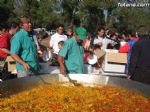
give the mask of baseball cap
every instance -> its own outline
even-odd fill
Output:
[[[81,27],[77,28],[76,28],[75,32],[78,36],[80,40],[86,40],[87,39],[86,35],[87,37],[87,32],[85,28]]]

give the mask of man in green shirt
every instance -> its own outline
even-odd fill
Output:
[[[11,56],[16,62],[17,75],[18,79],[20,77],[30,76],[28,75],[35,74],[37,72],[39,65],[38,61],[37,48],[33,38],[33,35],[30,35],[30,33],[32,29],[31,22],[29,18],[24,16],[25,17],[21,17],[19,20],[20,25],[21,29],[12,37],[11,42],[11,48],[10,52]]]
[[[85,28],[81,27],[80,27],[75,30],[75,36],[74,36],[66,41],[64,44],[64,45],[60,51],[59,55],[58,56],[58,61],[60,65],[60,72],[61,74],[72,73],[84,73],[84,63],[83,59],[84,51],[82,44],[82,41],[87,39],[86,38],[87,32]]]

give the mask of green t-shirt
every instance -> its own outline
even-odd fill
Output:
[[[65,63],[65,65],[69,73],[84,73],[84,62],[83,60],[84,50],[82,46],[83,45],[79,45],[76,40],[75,37],[71,37],[73,38],[68,39],[64,44],[61,50],[60,51],[59,55],[63,57],[64,57]]]
[[[32,35],[30,36],[27,31],[23,30],[25,29],[21,29],[12,37],[11,42],[11,48],[10,53],[12,54],[16,54],[24,61],[28,64],[29,64],[30,68],[30,71],[35,72],[38,70],[39,66],[38,60],[37,49],[36,45],[32,36]],[[21,70],[25,71],[24,67],[20,64],[17,62],[16,61],[16,66],[17,70]]]

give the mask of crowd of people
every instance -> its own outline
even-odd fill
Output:
[[[17,76],[19,78],[38,74],[38,70],[40,69],[39,62],[43,61],[47,63],[51,66],[59,66],[60,70],[60,73],[64,75],[68,73],[84,73],[84,68],[85,63],[89,64],[95,67],[100,68],[104,59],[103,55],[99,56],[97,55],[97,51],[101,51],[105,52],[105,49],[116,49],[120,53],[128,53],[127,62],[125,73],[127,74],[128,79],[130,79],[145,83],[146,84],[150,84],[150,62],[149,60],[150,54],[148,51],[150,48],[150,38],[148,30],[144,26],[140,26],[137,30],[138,34],[131,31],[128,31],[121,34],[116,31],[111,31],[109,28],[99,27],[96,32],[94,36],[90,36],[87,30],[81,22],[75,30],[69,27],[64,35],[64,27],[61,23],[56,26],[56,33],[50,36],[45,31],[35,32],[32,28],[32,19],[26,16],[21,16],[16,22],[12,22],[10,25],[0,24],[0,64],[1,74],[6,71],[5,60],[9,54],[16,62]],[[95,61],[89,61],[92,56],[95,58]],[[3,80],[4,75],[1,75],[1,76]]]

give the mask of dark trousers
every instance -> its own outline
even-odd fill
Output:
[[[147,68],[136,68],[135,72],[132,76],[131,79],[136,81],[150,85],[150,68],[149,67]]]

